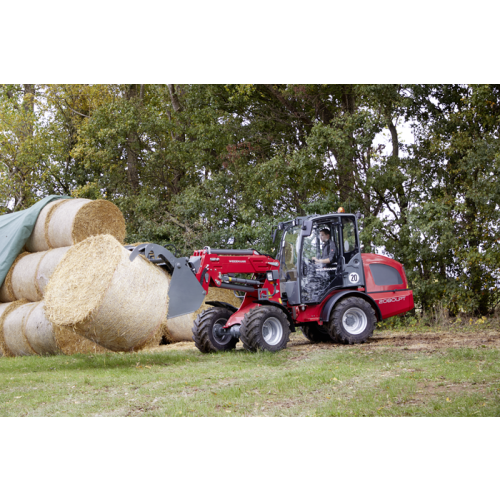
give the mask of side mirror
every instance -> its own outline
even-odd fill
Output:
[[[312,220],[305,220],[301,228],[302,230],[302,236],[303,236],[307,237],[311,235],[312,231],[313,224]]]

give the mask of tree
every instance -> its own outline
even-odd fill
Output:
[[[331,212],[341,205],[351,211],[359,210],[364,214],[361,237],[367,251],[382,251],[403,263],[418,304],[424,311],[443,303],[453,314],[462,311],[484,314],[498,302],[499,258],[498,211],[500,192],[498,177],[499,137],[499,89],[497,85],[309,85],[287,84],[211,85],[161,84],[51,85],[21,84],[0,86],[0,191],[5,211],[23,209],[50,193],[112,200],[121,208],[127,221],[128,241],[150,241],[174,244],[181,255],[206,245],[224,247],[233,236],[235,247],[249,247],[272,253],[271,226],[278,221],[305,214]],[[415,140],[406,145],[401,138],[402,126],[411,128]]]

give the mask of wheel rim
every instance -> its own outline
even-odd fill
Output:
[[[344,328],[349,334],[353,335],[357,335],[361,334],[365,330],[368,323],[368,319],[366,313],[361,309],[356,307],[352,307],[345,311],[342,319],[342,323]]]
[[[216,325],[220,325],[221,328],[224,327],[227,322],[227,319],[221,318],[214,322],[214,324],[212,330],[212,335],[214,339],[219,345],[223,345],[228,344],[232,337],[230,334],[221,335],[217,333],[217,330]]]
[[[273,346],[279,344],[283,337],[283,327],[280,321],[277,318],[271,317],[265,320],[262,327],[262,334],[265,342],[269,345]]]

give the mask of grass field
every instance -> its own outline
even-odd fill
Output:
[[[203,355],[190,343],[159,347],[151,351],[132,354],[81,355],[48,357],[0,358],[0,416],[267,416],[500,416],[500,334],[497,330],[470,327],[452,331],[425,329],[416,330],[378,331],[368,343],[358,346],[342,346],[334,344],[311,344],[298,333],[293,334],[287,349],[278,353],[248,353],[240,349],[230,353]]]

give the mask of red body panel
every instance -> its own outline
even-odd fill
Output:
[[[413,293],[408,287],[407,279],[402,265],[398,262],[387,257],[375,254],[362,254],[363,265],[365,274],[366,292],[379,306],[383,319],[406,313],[414,308]],[[398,285],[389,285],[381,286],[376,284],[370,268],[370,264],[381,264],[389,266],[393,268],[398,272],[402,279],[403,283]]]

